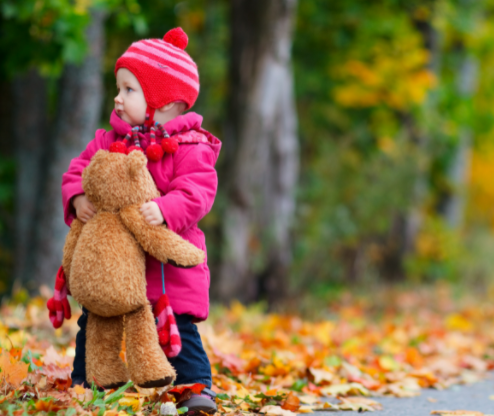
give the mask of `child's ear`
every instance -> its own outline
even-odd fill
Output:
[[[147,163],[147,159],[143,152],[135,150],[128,155],[126,160],[127,166],[129,173],[130,178],[133,180],[146,168]]]

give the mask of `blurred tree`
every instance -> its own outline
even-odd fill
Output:
[[[286,280],[291,258],[291,245],[290,228],[293,218],[299,159],[296,115],[294,103],[291,61],[292,27],[296,4],[296,0],[235,0],[230,3],[231,10],[230,19],[231,36],[230,55],[230,89],[224,152],[228,162],[228,196],[223,227],[223,257],[218,286],[218,297],[224,301],[239,299],[243,301],[253,301],[264,295],[272,306],[283,297],[287,284]]]
[[[60,202],[60,187],[62,173],[66,170],[71,158],[78,154],[93,136],[99,121],[102,96],[102,75],[101,66],[104,48],[104,22],[106,13],[123,9],[124,14],[137,3],[132,0],[105,0],[89,2],[56,1],[38,2],[31,0],[15,1],[3,0],[1,4],[2,34],[0,44],[0,50],[5,58],[2,67],[2,75],[12,80],[12,113],[17,173],[15,205],[15,277],[13,289],[26,288],[33,292],[43,283],[51,285],[61,260],[62,249],[67,229],[63,221]],[[15,44],[20,48],[11,48]]]
[[[473,119],[473,98],[477,88],[479,68],[478,59],[467,45],[469,32],[474,31],[479,25],[482,15],[485,11],[485,4],[469,0],[458,0],[455,12],[450,14],[452,18],[450,25],[446,47],[448,48],[452,60],[455,64],[455,70],[452,79],[453,86],[456,90],[455,97],[462,113],[457,115],[456,120],[458,124],[456,141],[447,171],[447,176],[449,180],[450,191],[444,194],[439,207],[443,213],[449,226],[458,229],[463,225],[466,204],[468,176],[474,132],[472,123]],[[461,15],[457,12],[461,11]]]
[[[427,195],[421,188],[427,171],[428,146],[423,144],[425,133],[421,121],[428,93],[435,84],[435,78],[429,66],[431,58],[428,42],[424,42],[430,5],[434,2],[424,1],[407,2],[392,0],[375,3],[356,0],[342,3],[314,1],[300,4],[294,51],[297,93],[303,147],[302,184],[299,200],[296,263],[293,274],[298,286],[320,284],[330,280],[337,281],[354,280],[377,273],[382,277],[402,276],[404,254],[412,242],[411,211],[420,209]],[[417,20],[424,22],[425,28],[418,28]]]
[[[64,242],[68,230],[65,224],[62,206],[60,202],[60,193],[61,179],[71,160],[79,154],[93,138],[100,119],[103,95],[102,82],[102,62],[104,50],[104,21],[106,12],[101,10],[91,10],[90,15],[90,23],[86,29],[85,34],[88,50],[81,64],[66,63],[59,84],[58,109],[51,130],[50,140],[45,140],[47,152],[43,169],[44,177],[39,187],[38,200],[37,225],[35,229],[33,257],[34,269],[33,276],[37,284],[51,284],[54,279],[54,273],[60,265]]]

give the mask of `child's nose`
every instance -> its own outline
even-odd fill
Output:
[[[114,101],[115,103],[120,104],[123,102],[121,97],[119,93],[116,97],[115,95]]]

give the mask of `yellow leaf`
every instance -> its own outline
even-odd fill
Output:
[[[347,383],[343,384],[339,384],[322,388],[321,391],[323,394],[333,396],[360,395],[368,396],[370,394],[369,390],[364,387],[358,383]]]
[[[130,406],[135,412],[139,411],[141,407],[141,403],[140,399],[132,397],[125,397],[121,399],[120,399],[118,403],[122,406]]]
[[[379,358],[379,366],[384,370],[390,371],[394,371],[399,369],[399,365],[398,364],[392,357],[386,356],[382,356],[380,357]]]
[[[472,323],[460,314],[452,314],[447,317],[446,321],[446,325],[448,329],[453,330],[466,331],[470,331],[472,328]]]
[[[247,389],[241,385],[237,385],[237,390],[235,394],[238,397],[244,399],[246,396],[251,395]]]
[[[81,385],[76,385],[74,388],[74,392],[79,395],[80,394],[85,394],[85,388]]]

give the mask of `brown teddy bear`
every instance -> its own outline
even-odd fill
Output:
[[[87,381],[96,383],[106,388],[113,388],[123,385],[130,379],[139,386],[145,388],[166,386],[175,379],[175,371],[168,361],[159,344],[154,315],[146,296],[145,263],[145,251],[163,263],[169,262],[184,267],[196,266],[204,261],[205,253],[164,226],[149,225],[138,210],[142,204],[160,196],[152,178],[146,167],[147,160],[142,152],[134,151],[127,155],[100,150],[96,153],[83,173],[83,188],[87,197],[97,209],[97,214],[85,224],[75,218],[66,240],[62,265],[67,281],[67,286],[74,298],[89,311],[87,328],[86,355],[86,365]],[[124,328],[128,369],[119,357]]]

